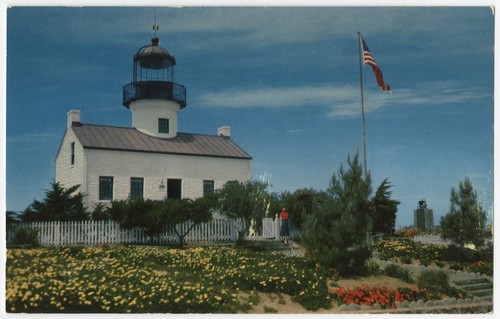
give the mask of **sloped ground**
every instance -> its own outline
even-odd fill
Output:
[[[405,303],[400,304],[398,309],[386,310],[356,305],[344,306],[339,307],[334,304],[332,309],[323,309],[319,312],[309,312],[286,296],[275,296],[268,294],[259,294],[260,302],[251,309],[248,313],[353,313],[407,313],[420,314],[427,313],[446,314],[487,313],[493,311],[493,279],[485,275],[450,270],[449,277],[451,286],[461,289],[469,293],[471,297],[464,300],[458,300],[454,298],[437,301]],[[286,245],[281,241],[250,237],[247,242],[248,248],[260,251],[284,254],[291,256],[304,257],[305,249],[292,240]],[[343,280],[339,281],[338,286],[352,288],[365,284],[371,286],[384,286],[389,288],[404,287],[409,285],[401,281],[383,276],[373,276],[366,278]],[[409,268],[411,272],[417,274],[426,269],[435,269],[431,266],[403,265],[401,266]],[[427,243],[434,243],[441,239],[433,237],[423,237],[419,239]],[[373,258],[383,268],[389,263]]]

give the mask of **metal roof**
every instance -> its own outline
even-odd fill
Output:
[[[248,154],[229,138],[221,136],[185,133],[179,132],[175,138],[168,139],[151,136],[143,133],[134,128],[116,127],[74,123],[72,128],[77,137],[82,144],[84,148],[95,149],[101,149],[123,151],[160,153],[171,154],[203,156],[248,159],[252,158]]]

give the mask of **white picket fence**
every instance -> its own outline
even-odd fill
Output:
[[[275,217],[267,217],[262,219],[262,237],[269,239],[275,239],[279,240],[280,238],[281,221],[276,214]],[[290,238],[300,238],[301,234],[299,230],[295,228],[292,221],[289,219],[289,228]]]
[[[7,233],[7,244],[10,245],[13,241],[13,235],[16,228],[21,227],[35,229],[38,231],[39,241],[41,245],[57,246],[66,245],[88,245],[111,244],[163,244],[178,243],[179,239],[173,229],[167,229],[158,235],[148,236],[144,230],[138,228],[132,229],[122,229],[116,221],[71,221],[63,222],[55,221],[53,222],[38,222],[22,223],[11,229]],[[228,219],[214,219],[206,223],[195,225],[184,238],[184,242],[235,242],[238,238],[238,232],[244,229],[244,223],[242,220]],[[184,234],[194,223],[190,221],[175,226],[180,234]]]
[[[269,217],[263,218],[262,223],[262,234],[263,238],[272,239],[279,239],[280,230],[281,224],[280,220],[276,214],[276,218]]]

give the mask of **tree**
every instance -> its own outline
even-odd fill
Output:
[[[458,192],[452,187],[450,201],[450,212],[441,218],[441,237],[445,239],[450,239],[454,243],[463,248],[468,243],[472,243],[477,247],[483,247],[485,240],[485,236],[486,214],[484,210],[478,202],[476,190],[474,190],[470,179],[466,176],[464,182],[460,181]]]
[[[328,195],[324,192],[319,192],[312,189],[303,188],[295,190],[293,193],[287,192],[283,192],[280,197],[281,206],[275,211],[277,215],[281,211],[281,207],[286,207],[289,214],[289,218],[298,229],[301,230],[303,226],[304,221],[308,215],[312,214],[315,205],[317,205],[327,200]]]
[[[145,200],[141,198],[133,198],[126,200],[118,201],[114,201],[112,207],[108,210],[112,219],[118,221],[121,227],[128,229],[137,227],[143,229],[150,238],[163,232],[168,229],[172,229],[176,234],[179,240],[179,247],[183,246],[185,236],[197,225],[204,222],[208,222],[212,217],[212,210],[215,205],[215,201],[213,196],[207,196],[195,200],[187,199],[165,199],[160,201],[150,200]],[[183,230],[178,227],[178,225],[188,221],[192,222],[189,228]]]
[[[94,205],[94,209],[91,214],[91,219],[94,220],[109,220],[110,218],[108,207],[105,203],[98,203]]]
[[[371,255],[371,248],[367,246],[366,237],[370,230],[371,224],[370,218],[374,209],[369,197],[371,193],[371,179],[369,175],[363,178],[362,169],[358,161],[359,157],[357,153],[353,160],[348,156],[349,170],[345,171],[342,165],[337,175],[333,175],[327,193],[330,199],[316,206],[313,212],[306,220],[303,231],[303,242],[308,250],[319,264],[325,269],[330,270],[335,268],[342,274],[356,274],[362,269],[366,261]]]
[[[10,225],[19,223],[21,220],[16,212],[12,211],[6,211],[6,222],[7,226]]]
[[[258,233],[262,228],[262,219],[268,211],[272,200],[272,196],[268,191],[270,186],[268,182],[262,181],[254,180],[245,182],[233,181],[227,182],[222,188],[216,191],[216,195],[218,199],[218,208],[221,213],[231,218],[241,218],[245,220],[245,227],[244,232],[246,232],[252,220],[254,220]]]
[[[45,192],[45,199],[42,201],[34,200],[32,204],[24,211],[22,217],[23,221],[54,221],[85,220],[89,219],[89,215],[84,206],[83,201],[84,194],[77,192],[79,185],[76,185],[67,189],[61,186],[59,182],[52,182],[52,189]]]
[[[397,207],[400,203],[399,201],[391,199],[391,192],[389,190],[392,186],[387,177],[380,185],[377,190],[372,200],[374,206],[374,210],[372,232],[374,234],[378,233],[382,233],[385,235],[392,236],[395,231],[395,223],[396,219]]]

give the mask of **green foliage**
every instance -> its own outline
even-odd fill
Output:
[[[432,295],[432,299],[440,299],[442,296],[442,294],[449,294],[452,290],[449,284],[449,276],[447,272],[443,270],[423,270],[417,280],[417,286],[421,289],[425,289]]]
[[[312,189],[301,188],[303,189],[298,189],[292,193],[288,192],[281,193],[280,204],[275,211],[277,213],[281,212],[281,207],[285,206],[289,214],[289,218],[293,221],[294,225],[300,230],[302,229],[305,220],[307,216],[311,215],[313,211],[315,206],[320,204],[328,200],[328,195],[324,192],[319,192]]]
[[[372,234],[381,233],[388,236],[392,236],[395,232],[395,223],[396,219],[397,207],[400,203],[399,201],[391,199],[392,192],[388,190],[392,187],[387,178],[380,184],[372,200],[374,206],[374,210],[372,230]]]
[[[17,213],[13,211],[6,211],[6,223],[8,226],[10,225],[19,223],[21,221]]]
[[[94,220],[109,220],[110,218],[110,216],[107,205],[103,203],[97,203],[94,207],[94,209],[91,214],[91,219]]]
[[[212,210],[215,205],[215,200],[211,195],[194,200],[186,199],[165,199],[161,201],[147,200],[140,198],[133,198],[121,201],[114,201],[111,208],[108,210],[112,219],[118,221],[123,228],[131,228],[138,227],[144,229],[150,237],[163,232],[168,228],[172,228],[179,238],[179,245],[182,246],[184,238],[195,225],[209,221],[212,217]],[[182,232],[174,226],[187,221],[192,221],[193,225],[184,232]]]
[[[45,199],[42,201],[34,200],[32,204],[25,210],[22,217],[23,221],[29,222],[32,221],[68,221],[85,220],[89,219],[89,215],[83,204],[83,194],[77,191],[80,185],[76,185],[67,189],[61,186],[59,182],[52,182],[52,189],[45,192]]]
[[[426,267],[430,265],[431,263],[432,262],[428,259],[421,259],[420,262],[421,265]]]
[[[484,274],[488,276],[493,276],[493,262],[491,261],[482,261],[482,260],[477,262],[473,262],[465,267],[465,270],[469,272]]]
[[[276,313],[279,311],[276,309],[271,307],[265,306],[264,307],[264,313]]]
[[[389,277],[391,277],[399,279],[407,283],[413,283],[415,282],[411,275],[411,273],[409,270],[402,267],[396,264],[391,264],[384,268],[383,273],[385,275]]]
[[[328,200],[316,206],[313,212],[306,220],[302,235],[304,244],[309,252],[322,267],[326,269],[336,268],[341,275],[350,274],[357,274],[362,272],[365,262],[371,255],[371,248],[367,246],[366,237],[370,229],[370,220],[373,210],[373,206],[369,198],[371,191],[371,181],[370,176],[363,178],[362,168],[358,162],[358,157],[357,153],[353,160],[348,158],[349,170],[344,171],[342,165],[337,175],[333,176],[328,191]]]
[[[15,231],[13,239],[13,244],[16,245],[20,245],[39,246],[38,231],[35,229],[33,229],[25,227],[19,227],[15,229]]]
[[[262,225],[262,219],[269,210],[272,200],[272,196],[268,191],[270,186],[268,182],[262,181],[254,180],[245,182],[233,181],[227,182],[223,187],[215,192],[215,196],[217,199],[217,207],[221,213],[231,218],[243,218],[246,223],[246,227],[249,227],[252,220],[254,220],[257,232],[260,232]]]
[[[480,247],[484,245],[485,238],[486,214],[484,210],[479,204],[476,191],[475,191],[469,178],[466,178],[464,182],[460,182],[458,192],[452,187],[450,200],[451,204],[449,213],[441,218],[441,234],[442,238],[449,239],[462,248],[468,243],[473,243],[476,247]]]

